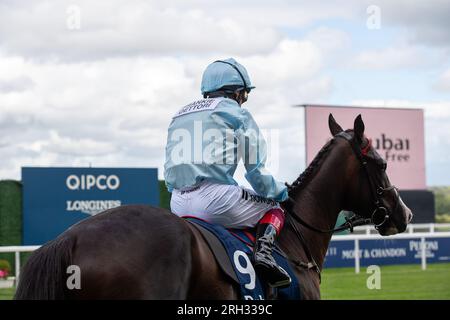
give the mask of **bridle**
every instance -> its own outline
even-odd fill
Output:
[[[385,193],[393,190],[395,192],[396,200],[394,211],[396,210],[399,204],[399,195],[398,190],[395,186],[383,187],[374,183],[374,179],[368,168],[368,159],[367,154],[371,148],[371,141],[363,148],[356,144],[350,133],[344,131],[334,136],[337,138],[345,139],[351,146],[353,151],[360,163],[365,173],[369,183],[372,200],[374,209],[371,214],[371,219],[365,218],[361,214],[356,214],[350,218],[346,218],[346,222],[340,226],[334,229],[325,230],[314,227],[305,221],[299,216],[293,213],[292,208],[294,204],[294,200],[290,198],[285,202],[283,204],[288,213],[301,224],[309,229],[319,233],[332,233],[342,231],[348,229],[353,232],[353,227],[372,223],[375,227],[378,230],[390,220],[392,212],[384,205],[382,199]],[[386,170],[386,163],[383,161],[382,169]]]
[[[355,226],[366,225],[372,223],[377,231],[390,220],[392,212],[396,211],[400,201],[398,190],[395,186],[383,187],[375,183],[374,178],[371,174],[368,167],[368,160],[370,160],[367,155],[371,148],[371,140],[369,140],[366,146],[362,147],[356,143],[351,134],[345,131],[342,131],[333,137],[343,139],[349,143],[353,151],[360,163],[368,180],[374,209],[371,214],[371,218],[365,218],[361,215],[356,213],[351,217],[346,219],[345,223],[338,227],[333,229],[325,230],[317,228],[309,224],[298,215],[293,212],[293,207],[295,203],[293,199],[289,197],[287,201],[283,202],[283,206],[288,213],[289,221],[297,236],[303,244],[307,258],[313,262],[307,264],[297,261],[293,261],[298,265],[304,266],[308,264],[308,269],[314,268],[318,273],[320,279],[320,269],[315,261],[303,236],[297,227],[295,223],[293,223],[292,218],[310,230],[320,233],[333,233],[349,229],[352,233]],[[395,193],[396,199],[396,203],[393,211],[391,211],[383,204],[383,195],[393,190]],[[386,164],[384,161],[381,169],[386,170]]]
[[[391,214],[397,210],[400,200],[398,189],[393,185],[388,187],[384,187],[375,183],[374,178],[371,174],[368,168],[368,160],[371,160],[366,156],[372,147],[370,138],[368,141],[367,145],[363,148],[357,145],[355,141],[348,132],[343,131],[335,136],[335,137],[344,139],[349,143],[358,159],[365,173],[369,183],[374,209],[372,212],[370,221],[374,226],[377,231],[391,219]],[[394,190],[396,202],[394,209],[392,211],[387,208],[382,201],[384,194]],[[381,163],[381,170],[386,170],[386,162]]]

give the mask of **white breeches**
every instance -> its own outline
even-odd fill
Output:
[[[198,186],[182,190],[173,190],[170,204],[172,212],[179,216],[193,216],[214,224],[218,224],[228,228],[239,228],[254,227],[267,211],[273,208],[279,208],[279,204],[276,201],[258,196],[253,190],[247,189],[239,186],[218,184],[207,182],[203,182]]]

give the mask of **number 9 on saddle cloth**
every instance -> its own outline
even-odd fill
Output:
[[[205,239],[224,273],[239,285],[241,299],[246,300],[261,300],[266,299],[267,285],[257,275],[250,259],[252,252],[255,239],[254,233],[255,229],[227,229],[219,225],[215,225],[194,217],[183,217],[188,221],[192,223],[200,232]],[[280,266],[286,270],[291,277],[292,281],[289,287],[277,289],[277,299],[286,300],[297,300],[301,299],[299,284],[292,269],[282,253],[278,247],[273,253],[274,258]]]

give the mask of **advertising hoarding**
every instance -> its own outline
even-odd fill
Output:
[[[354,119],[361,113],[365,126],[365,133],[367,137],[372,139],[372,144],[388,164],[387,172],[392,184],[404,190],[415,190],[426,189],[425,160],[424,131],[424,117],[422,109],[365,108],[361,107],[351,107],[312,105],[305,105],[305,127],[306,159],[307,165],[312,161],[317,153],[331,137],[328,125],[328,117],[331,113],[344,130],[353,128]]]
[[[22,172],[23,194],[23,245],[40,245],[56,237],[74,223],[108,209],[127,204],[145,204],[159,206],[159,192],[157,176],[157,169],[149,168],[50,168],[23,167]]]
[[[359,241],[359,254],[361,266],[378,265],[417,264],[421,263],[422,246],[420,238],[413,238],[409,239],[368,239]],[[325,258],[324,267],[330,268],[341,267],[354,267],[355,263],[355,247],[354,240],[343,240],[339,241],[331,241]],[[434,237],[425,239],[425,251],[427,263],[450,262],[450,238],[442,237]]]

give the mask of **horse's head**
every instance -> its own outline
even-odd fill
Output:
[[[411,210],[405,205],[400,196],[396,187],[391,184],[386,173],[387,163],[378,153],[371,144],[371,140],[364,135],[365,126],[360,114],[354,121],[354,128],[349,130],[344,131],[330,113],[329,118],[329,128],[332,134],[336,138],[341,138],[342,142],[348,150],[347,182],[345,206],[345,210],[353,211],[356,214],[363,217],[371,218],[372,222],[381,235],[390,235],[403,232],[413,216]]]

